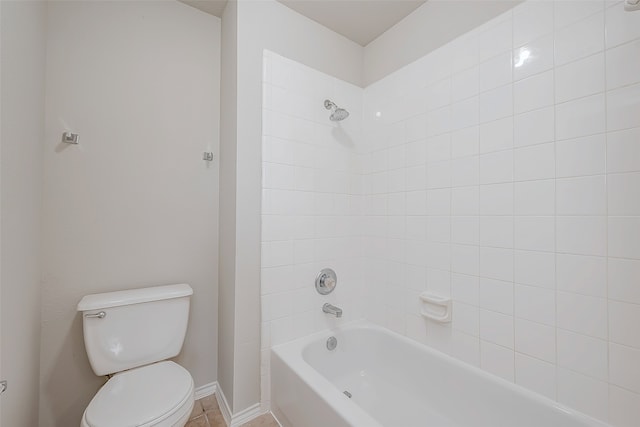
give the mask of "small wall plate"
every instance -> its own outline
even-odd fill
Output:
[[[316,278],[315,283],[316,290],[322,295],[326,295],[332,292],[335,288],[337,284],[337,277],[335,271],[329,268],[325,268],[320,271]]]

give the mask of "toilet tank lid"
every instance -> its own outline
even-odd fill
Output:
[[[112,292],[87,295],[83,297],[77,306],[77,311],[86,311],[128,305],[170,299],[189,296],[193,294],[193,289],[187,284],[170,285],[142,288]]]

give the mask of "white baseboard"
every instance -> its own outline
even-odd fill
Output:
[[[257,403],[236,414],[232,414],[232,413],[224,393],[218,384],[216,382],[215,394],[217,402],[224,419],[227,426],[232,427],[238,427],[259,416],[266,412],[261,409],[260,403]]]
[[[233,415],[230,427],[238,427],[263,414],[265,412],[261,410],[261,403],[257,403],[238,413]]]
[[[212,382],[196,388],[194,391],[195,396],[195,400],[198,400],[208,396],[210,396],[216,393],[218,387],[217,382]]]
[[[230,426],[232,418],[231,414],[231,410],[229,406],[226,398],[222,389],[218,383],[217,387],[217,391],[215,395],[218,405],[223,416],[225,422],[227,426]]]

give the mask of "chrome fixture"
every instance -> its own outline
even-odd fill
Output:
[[[97,313],[87,314],[85,314],[85,318],[97,318],[102,319],[107,316],[105,311],[101,311]]]
[[[317,276],[315,282],[316,291],[322,295],[326,295],[332,292],[335,288],[337,284],[337,276],[334,270],[326,268],[321,270]]]
[[[344,392],[343,390],[343,394],[347,396],[347,397],[351,399],[352,398],[352,394],[348,391],[345,390]]]
[[[337,339],[333,336],[332,336],[327,339],[326,346],[329,351],[333,351],[337,346]]]
[[[342,309],[339,308],[329,303],[325,303],[322,308],[323,312],[329,314],[335,315],[338,318],[342,317],[342,313],[343,313]]]
[[[345,119],[349,116],[349,112],[347,110],[340,108],[334,103],[327,99],[324,101],[324,105],[327,110],[332,110],[330,117],[329,117],[331,121],[341,121]]]
[[[61,142],[69,144],[75,144],[73,145],[79,144],[79,135],[76,133],[74,133],[67,131],[62,134],[62,138]]]
[[[214,156],[213,152],[204,152],[203,155],[203,160],[208,161],[212,161],[214,160]]]

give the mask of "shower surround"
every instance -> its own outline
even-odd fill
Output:
[[[265,58],[263,169],[262,345],[263,405],[269,406],[269,350],[271,346],[362,317],[615,426],[631,426],[640,415],[640,338],[634,325],[640,324],[640,150],[640,13],[624,13],[622,4],[602,1],[570,2],[526,2],[363,90],[266,51]],[[425,290],[453,298],[453,322],[443,326],[420,317],[418,295]],[[325,266],[337,270],[339,286],[328,298],[316,294],[312,283],[316,273]],[[352,116],[338,124],[330,122],[321,102],[328,98],[350,111]],[[342,320],[327,316],[320,309],[327,301],[345,310]]]

